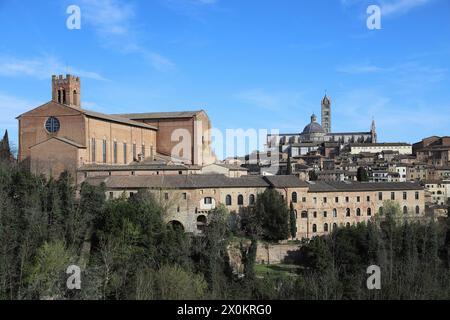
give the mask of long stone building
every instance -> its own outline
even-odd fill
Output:
[[[379,213],[385,200],[391,200],[399,203],[405,218],[422,218],[425,214],[425,195],[423,187],[415,183],[384,183],[308,182],[300,181],[296,176],[244,176],[237,178],[232,178],[221,175],[168,175],[166,176],[151,176],[147,177],[137,176],[121,177],[115,176],[87,178],[87,182],[93,185],[105,184],[108,197],[113,198],[123,196],[133,196],[140,190],[148,190],[156,196],[168,209],[167,221],[181,226],[188,232],[197,233],[208,223],[208,213],[222,203],[233,214],[239,214],[243,208],[254,205],[258,194],[263,192],[268,188],[273,188],[280,192],[288,204],[292,202],[295,210],[297,225],[297,239],[307,238],[327,234],[337,227],[367,221]]]

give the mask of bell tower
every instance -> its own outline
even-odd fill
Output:
[[[371,143],[377,143],[377,135],[375,121],[373,118],[371,128]]]
[[[325,133],[331,133],[331,100],[327,96],[326,93],[323,99],[322,98],[321,107],[321,123],[323,130],[324,128]]]
[[[62,74],[58,76],[54,75],[52,77],[52,101],[58,103],[75,107],[81,108],[81,104],[80,97],[81,94],[80,89],[80,78],[69,74],[67,74],[64,78]]]

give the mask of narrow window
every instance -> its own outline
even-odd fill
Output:
[[[118,161],[117,158],[118,160],[117,154],[118,150],[117,149],[117,143],[118,142],[114,141],[113,146],[113,154],[114,162],[116,165]]]
[[[92,160],[92,162],[95,162],[96,160],[96,142],[95,138],[92,138],[91,141],[91,148],[92,156],[91,154]]]
[[[123,150],[124,164],[127,164],[127,145],[125,142],[123,145]]]
[[[317,231],[317,225],[315,224],[313,224],[312,229],[313,233],[316,233]]]
[[[292,194],[292,201],[293,203],[297,203],[297,194],[298,193],[294,192]]]
[[[137,159],[137,153],[136,144],[134,143],[132,147],[133,149],[132,148],[133,152],[133,161],[136,161]]]
[[[102,149],[102,157],[103,163],[106,163],[107,161],[107,144],[106,140],[103,140]]]

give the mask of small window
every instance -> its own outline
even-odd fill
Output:
[[[339,197],[335,197],[335,203],[338,203],[339,201]]]
[[[301,218],[305,219],[308,218],[308,212],[306,211],[302,211],[301,214]]]
[[[297,192],[293,192],[292,195],[292,201],[293,203],[297,203]]]
[[[184,201],[185,200],[187,199],[187,193],[183,193],[182,196]]]
[[[333,217],[336,218],[337,218],[338,214],[337,209],[333,209]]]
[[[407,192],[403,192],[403,200],[407,200]]]
[[[239,195],[238,198],[237,202],[238,200],[238,205],[242,206],[243,204],[244,206],[244,199],[242,195]]]
[[[347,208],[346,211],[346,217],[350,217],[351,213],[350,208]]]
[[[324,232],[328,232],[328,225],[326,222],[324,225]]]
[[[312,228],[312,232],[315,233],[317,232],[317,225],[315,224],[313,224]]]
[[[316,210],[313,214],[313,217],[316,218],[317,218],[317,214]]]
[[[167,193],[165,193],[164,198],[165,196],[165,200],[169,200],[169,194]]]
[[[367,198],[367,202],[370,202],[370,196],[367,196],[366,200]]]
[[[204,204],[207,205],[211,205],[212,203],[212,198],[210,197],[205,197],[204,200]]]
[[[226,202],[225,200],[226,206],[231,206],[232,204],[232,199],[231,195],[227,195],[226,198]]]
[[[323,213],[323,217],[326,218],[327,218],[327,211],[324,211]]]
[[[360,196],[357,196],[357,202],[360,202]]]
[[[379,191],[378,196],[379,201],[382,201],[383,199],[383,194],[384,193],[380,192]]]
[[[361,216],[361,209],[359,208],[357,208],[356,213],[357,216]]]
[[[415,208],[416,214],[420,214],[420,207],[418,206],[416,206],[416,210]]]
[[[323,203],[327,203],[327,197],[324,197],[323,199]]]
[[[407,206],[404,206],[403,209],[403,214],[406,215],[408,214],[408,210]]]
[[[391,192],[391,200],[395,200],[395,192]]]
[[[127,164],[127,145],[125,142],[123,145],[123,155],[124,159],[122,160],[124,160],[124,164]]]
[[[255,195],[251,194],[249,197],[249,205],[254,205],[255,203]]]
[[[306,197],[302,197],[302,202],[306,202]]]
[[[418,200],[419,200],[419,192],[415,192],[415,199]]]
[[[371,216],[372,215],[372,211],[371,208],[368,208],[367,211],[367,216]]]
[[[349,200],[349,197],[347,197],[349,196],[345,197],[345,200],[348,204]]]
[[[135,142],[132,147],[133,156],[133,160],[136,161],[137,159],[137,150]]]

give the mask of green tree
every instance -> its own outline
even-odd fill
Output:
[[[318,176],[315,170],[311,170],[310,172],[309,170],[309,180],[312,181],[316,181],[318,180]]]
[[[292,175],[292,168],[291,157],[288,157],[287,162],[286,175]]]
[[[268,189],[263,193],[258,195],[254,210],[255,210],[262,228],[262,236],[264,240],[273,241],[286,240],[289,236],[289,211],[285,201],[279,192],[273,189]]]
[[[27,279],[29,295],[30,298],[45,299],[61,299],[64,297],[66,282],[66,276],[65,272],[68,266],[69,266],[74,262],[71,254],[65,247],[61,241],[48,243],[46,242],[38,249],[35,260],[27,274]]]
[[[359,167],[357,170],[357,181],[361,182],[365,182],[369,181],[369,179],[367,171],[364,167]]]
[[[297,234],[296,216],[294,208],[292,201],[290,203],[290,220],[289,224],[290,228],[290,234],[293,239],[295,239]]]
[[[208,286],[202,275],[200,275],[187,271],[176,265],[169,265],[163,266],[158,270],[146,269],[138,272],[136,290],[136,299],[141,300],[195,300],[204,298],[206,294]]]

